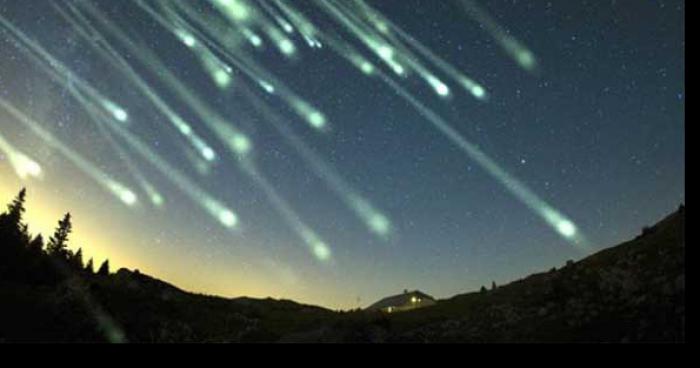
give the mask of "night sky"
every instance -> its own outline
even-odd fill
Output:
[[[7,22],[0,25],[0,97],[31,118],[56,139],[50,144],[0,104],[0,195],[8,203],[23,185],[28,189],[30,231],[49,234],[64,211],[73,213],[75,230],[70,244],[98,263],[108,256],[113,267],[135,268],[192,291],[221,295],[283,298],[335,308],[363,307],[382,297],[415,288],[441,299],[495,282],[501,284],[576,259],[629,238],[685,202],[685,38],[684,1],[515,1],[477,1],[481,10],[493,19],[480,21],[458,0],[366,0],[370,6],[488,92],[488,100],[462,89],[452,76],[408,44],[414,59],[396,49],[397,62],[407,68],[408,76],[400,76],[354,33],[316,1],[283,1],[315,25],[322,48],[309,46],[297,27],[288,35],[271,14],[286,15],[275,1],[247,1],[248,18],[233,21],[214,0],[182,2],[197,14],[225,25],[230,45],[207,46],[222,61],[224,49],[276,79],[276,93],[267,93],[252,76],[230,62],[230,84],[224,89],[213,80],[199,53],[206,40],[179,38],[133,1],[90,1],[100,13],[93,13],[81,2],[0,0],[0,14]],[[138,48],[154,52],[182,85],[249,140],[236,156],[198,112],[156,70],[161,66],[139,58]],[[154,93],[217,153],[209,163],[128,76],[90,43],[109,43]],[[496,176],[436,128],[407,97],[408,93],[509,174],[508,181]],[[559,231],[510,190],[513,178],[566,218],[577,230]],[[139,196],[135,203],[118,197],[70,160],[58,146],[65,147]],[[45,57],[30,58],[8,23],[35,41],[75,76],[51,79]],[[327,34],[344,41],[375,67],[373,75],[364,73],[322,38]],[[75,9],[103,35],[88,41],[58,13],[56,6],[71,15]],[[131,144],[109,128],[110,123],[134,137],[167,164],[167,170],[159,170]],[[536,68],[518,63],[500,41],[505,35],[536,57]],[[450,98],[441,98],[407,59],[415,61],[450,87]],[[128,112],[128,122],[122,122],[83,86],[81,80]],[[17,151],[41,166],[41,177],[17,175]],[[205,193],[235,213],[236,225],[203,207]],[[303,144],[336,181],[324,179],[292,142]],[[299,114],[284,86],[325,116]],[[100,14],[137,41],[133,50],[94,15]],[[297,50],[290,57],[276,47],[274,34],[287,36]],[[142,178],[163,196],[163,206],[151,203]],[[258,33],[265,47],[257,49],[244,37],[246,29]],[[174,172],[200,191],[189,194],[171,178]],[[328,1],[362,19],[363,13],[349,2]],[[107,112],[100,123],[88,114],[85,101],[96,111]],[[147,1],[157,12],[180,7]],[[209,29],[193,21],[194,29],[206,35]],[[386,223],[376,217],[362,218],[365,213],[385,215]],[[82,102],[73,94],[77,89],[87,99]],[[402,39],[390,30],[386,40]],[[264,23],[279,31],[265,33]],[[367,206],[352,206],[360,197]]]

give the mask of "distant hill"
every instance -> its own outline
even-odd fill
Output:
[[[577,262],[571,262],[561,269],[533,275],[492,290],[459,295],[431,306],[406,312],[387,314],[376,311],[338,312],[285,300],[241,298],[231,299],[190,293],[140,272],[123,269],[111,274],[105,269],[97,273],[83,267],[79,255],[48,245],[54,251],[44,251],[21,223],[21,211],[16,205],[0,217],[0,334],[0,341],[123,342],[532,342],[551,341],[560,342],[591,341],[602,342],[685,341],[685,211],[683,207],[633,240],[605,250]]]
[[[569,261],[565,267],[529,276],[493,290],[464,294],[440,301],[433,306],[406,312],[370,317],[356,318],[354,323],[339,324],[336,328],[328,328],[297,337],[300,341],[431,342],[680,342],[685,340],[685,210],[683,206],[654,226],[644,228],[642,234],[635,239],[601,251],[577,262]]]
[[[440,302],[435,306],[411,312],[392,315],[387,323],[390,327],[380,333],[381,341],[474,342],[566,342],[602,341],[609,342],[655,341],[683,341],[685,336],[685,211],[683,207],[652,227],[645,228],[643,234],[635,239],[601,251],[578,262],[569,262],[562,269],[536,274],[490,291],[459,295]]]

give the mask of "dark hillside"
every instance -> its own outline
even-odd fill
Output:
[[[24,197],[23,191],[0,217],[0,341],[123,342],[541,342],[598,342],[685,341],[685,211],[683,207],[654,226],[648,227],[635,239],[601,251],[577,262],[569,261],[563,268],[532,275],[493,290],[469,293],[438,301],[436,305],[411,311],[386,314],[375,311],[338,312],[285,300],[241,298],[231,299],[190,293],[148,275],[125,269],[110,273],[107,261],[94,273],[91,261],[83,266],[82,251],[73,252],[66,247],[71,229],[71,216],[66,215],[44,248],[43,238],[31,236],[22,220]]]

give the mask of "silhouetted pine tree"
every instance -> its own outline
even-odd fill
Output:
[[[91,275],[95,273],[94,272],[93,260],[94,259],[90,258],[87,263],[84,269],[85,271],[86,272]]]
[[[26,188],[22,188],[17,197],[8,205],[8,209],[7,214],[8,220],[12,221],[15,226],[19,227],[23,215],[25,211],[26,193]]]
[[[26,246],[30,242],[31,238],[28,228],[28,224],[22,223],[19,226],[19,239],[21,243],[22,244]]]
[[[492,283],[491,290],[495,290],[497,286],[495,282],[496,281],[492,281]]]
[[[82,270],[84,266],[82,256],[82,250],[80,247],[77,252],[71,257],[71,262],[70,262],[72,266],[75,270],[80,271]]]
[[[22,216],[25,210],[24,205],[26,197],[26,190],[22,189],[17,196],[7,207],[7,211],[0,215],[0,279],[16,277],[20,276],[27,260],[24,254],[29,240],[27,226],[22,224]]]
[[[47,251],[49,255],[56,256],[60,258],[67,259],[69,254],[67,249],[67,245],[68,237],[72,230],[71,216],[68,212],[64,217],[59,223],[57,228],[53,236],[49,240],[47,247]]]
[[[7,211],[0,215],[0,235],[7,243],[15,243],[20,242],[26,244],[29,238],[28,233],[28,229],[26,225],[22,223],[23,215],[25,211],[26,189],[23,188],[16,197],[7,207]]]
[[[43,251],[44,244],[43,235],[39,234],[31,240],[28,245],[28,249],[33,252],[35,253],[39,253]]]
[[[101,265],[97,273],[98,275],[105,276],[109,275],[109,261],[107,258]]]

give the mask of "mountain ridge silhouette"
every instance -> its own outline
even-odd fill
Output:
[[[626,342],[649,341],[679,342],[685,340],[685,205],[654,225],[645,227],[636,238],[599,251],[576,262],[570,260],[564,267],[534,274],[501,286],[458,295],[437,301],[435,305],[411,311],[392,313],[362,310],[336,311],[283,299],[227,298],[189,292],[152,276],[122,268],[113,273],[103,267],[99,274],[83,266],[80,254],[65,249],[65,244],[52,244],[53,255],[42,249],[36,237],[31,237],[22,219],[24,198],[21,194],[0,217],[0,323],[0,342],[401,342]],[[70,222],[63,219],[63,235],[70,233]]]

